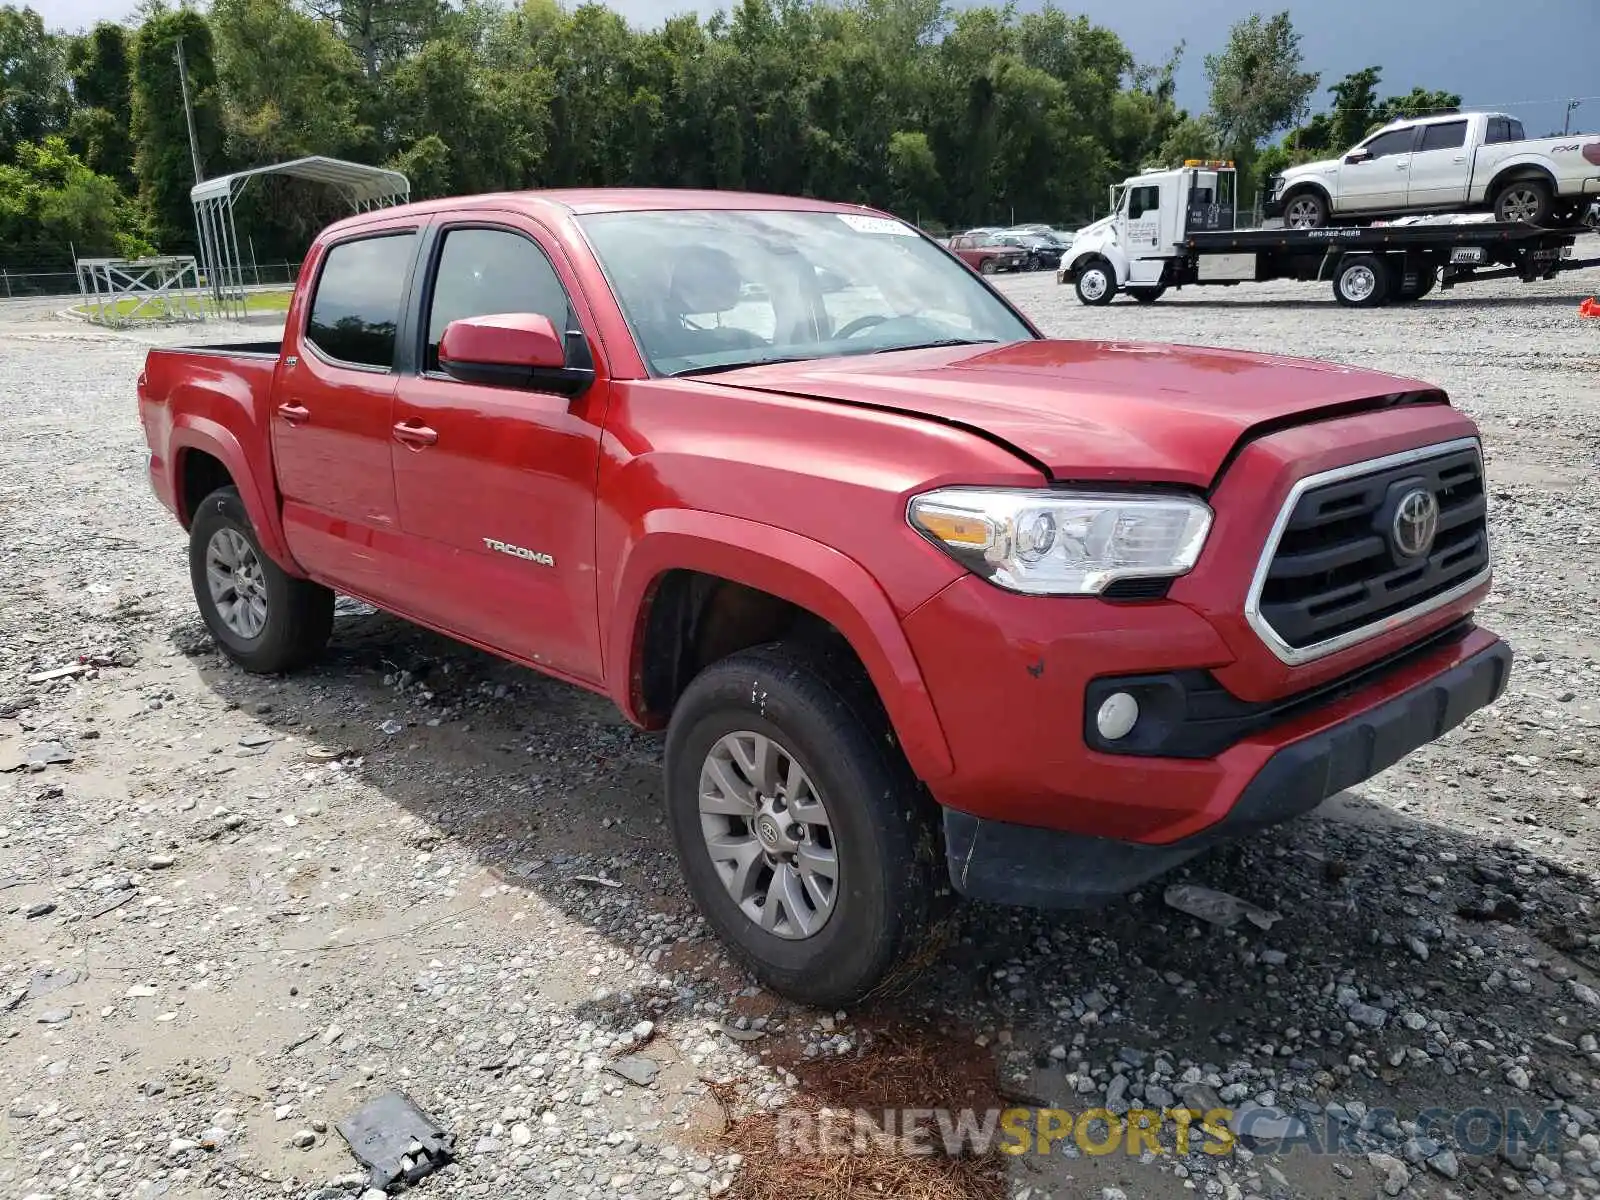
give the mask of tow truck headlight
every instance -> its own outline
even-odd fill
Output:
[[[912,498],[907,513],[912,526],[976,574],[1001,587],[1033,595],[1098,594],[1115,581],[1130,578],[1167,578],[1183,575],[1195,566],[1211,525],[1212,511],[1201,500],[1180,496],[967,488],[946,488]]]

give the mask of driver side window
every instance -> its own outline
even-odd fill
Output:
[[[545,252],[529,238],[506,229],[458,228],[445,232],[430,304],[424,371],[438,371],[438,344],[448,323],[457,319],[503,313],[532,313],[547,316],[559,335],[575,327],[568,297]]]
[[[1160,185],[1148,185],[1132,189],[1130,198],[1128,215],[1130,219],[1136,219],[1147,213],[1157,211],[1160,205]]]
[[[1364,147],[1373,159],[1410,152],[1415,138],[1416,127],[1408,127],[1382,134],[1366,143]]]

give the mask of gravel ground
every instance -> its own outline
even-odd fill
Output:
[[[1098,1198],[1600,1193],[1599,841],[1600,622],[1595,618],[1600,527],[1600,324],[1575,315],[1594,274],[1539,285],[1494,284],[1375,313],[1346,312],[1310,284],[1201,290],[1091,311],[1043,274],[1002,283],[1050,334],[1206,343],[1321,356],[1440,382],[1486,430],[1498,577],[1481,617],[1514,642],[1520,661],[1507,696],[1445,739],[1304,821],[1213,854],[1104,912],[1073,917],[967,906],[947,950],[900,997],[848,1015],[784,1004],[730,967],[686,903],[659,812],[659,746],[596,699],[368,610],[342,603],[332,651],[314,671],[282,681],[246,677],[217,654],[193,610],[180,531],[149,493],[131,392],[146,343],[195,340],[193,329],[122,335],[63,321],[40,305],[0,308],[0,669],[0,947],[0,1196],[358,1196],[365,1182],[334,1126],[368,1099],[403,1090],[454,1136],[458,1160],[420,1184],[420,1196],[700,1196],[745,1180],[719,1115],[803,1101],[807,1063],[937,1036],[984,1049],[1008,1099],[1081,1111],[1193,1104],[1253,1111],[1257,1133],[1340,1131],[1327,1153],[1240,1144],[1232,1155],[1059,1151],[1008,1160],[1012,1195]],[[1222,929],[1165,903],[1166,882],[1215,887],[1277,916]],[[1423,1114],[1480,1109],[1546,1126],[1553,1140],[1520,1150]],[[32,675],[77,663],[80,673],[37,683]],[[962,1104],[961,1097],[906,1096],[905,1104]]]

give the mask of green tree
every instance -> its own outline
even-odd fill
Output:
[[[71,151],[64,137],[50,136],[41,143],[23,143],[15,148],[14,162],[0,166],[0,246],[30,262],[70,264],[73,254],[134,256],[151,250],[141,236],[139,210],[121,194],[114,180],[93,171]]]
[[[361,82],[361,67],[353,51],[326,25],[297,10],[289,0],[215,0],[210,11],[229,156],[236,161],[256,165],[313,154],[340,156],[355,151],[371,138],[357,120],[357,90]]]
[[[194,248],[195,238],[190,192],[195,180],[182,101],[176,53],[180,39],[183,44],[189,92],[202,171],[212,175],[224,168],[221,108],[210,27],[200,13],[185,9],[154,15],[139,28],[134,40],[134,74],[131,130],[135,145],[134,167],[139,186],[139,198],[147,210],[151,235],[164,252]]]
[[[1258,13],[1234,24],[1224,51],[1206,56],[1205,65],[1210,84],[1210,117],[1224,150],[1240,160],[1248,160],[1265,140],[1303,120],[1319,78],[1316,73],[1303,71],[1299,35],[1295,33],[1287,11],[1265,19]]]
[[[1461,95],[1449,92],[1414,87],[1407,95],[1387,98],[1377,108],[1373,115],[1372,126],[1381,125],[1398,119],[1418,117],[1459,108],[1462,102]]]
[[[1377,86],[1381,76],[1381,69],[1375,65],[1347,75],[1328,89],[1334,104],[1328,119],[1328,133],[1322,147],[1306,146],[1306,149],[1330,148],[1342,152],[1362,140],[1375,122],[1377,106]]]
[[[64,128],[71,108],[66,83],[64,56],[60,40],[47,32],[36,10],[6,5],[0,8],[0,162],[12,161],[22,143],[38,142]]]
[[[132,102],[131,64],[127,33],[123,26],[102,21],[88,34],[70,39],[66,57],[74,108],[69,124],[69,143],[91,170],[114,178],[124,191],[132,192],[136,185],[133,173],[133,145],[129,125]]]
[[[1189,159],[1214,160],[1223,152],[1219,149],[1219,135],[1208,116],[1193,117],[1185,113],[1170,129],[1161,146],[1158,157],[1160,162],[1169,167],[1174,167]]]
[[[446,14],[444,0],[304,0],[305,7],[314,16],[329,24],[356,54],[367,77],[372,80],[420,48],[439,31]]]
[[[467,47],[456,41],[432,41],[397,67],[386,89],[402,160],[424,169],[423,187],[430,191],[478,192],[530,186],[541,155],[549,107],[549,78],[542,72],[509,72],[484,68],[475,63]],[[417,150],[429,138],[438,144]],[[441,162],[438,146],[445,148],[446,156]]]
[[[922,220],[924,213],[930,218],[940,210],[942,182],[935,153],[925,133],[901,130],[891,135],[888,150],[888,166],[892,190],[891,208],[905,219]]]

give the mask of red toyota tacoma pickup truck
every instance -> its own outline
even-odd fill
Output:
[[[1298,815],[1440,735],[1503,691],[1511,651],[1471,618],[1491,579],[1483,463],[1476,427],[1434,386],[1326,363],[1189,347],[1048,339],[972,270],[906,223],[857,207],[761,195],[597,189],[484,196],[374,211],[331,226],[309,251],[280,344],[152,350],[137,386],[154,490],[188,531],[194,595],[215,640],[248,671],[282,672],[308,662],[329,639],[336,590],[603,695],[643,728],[665,728],[666,812],[689,888],[711,924],[769,986],[798,999],[835,1005],[869,993],[920,944],[952,890],[983,900],[1072,908],[1113,899],[1210,845]]]

